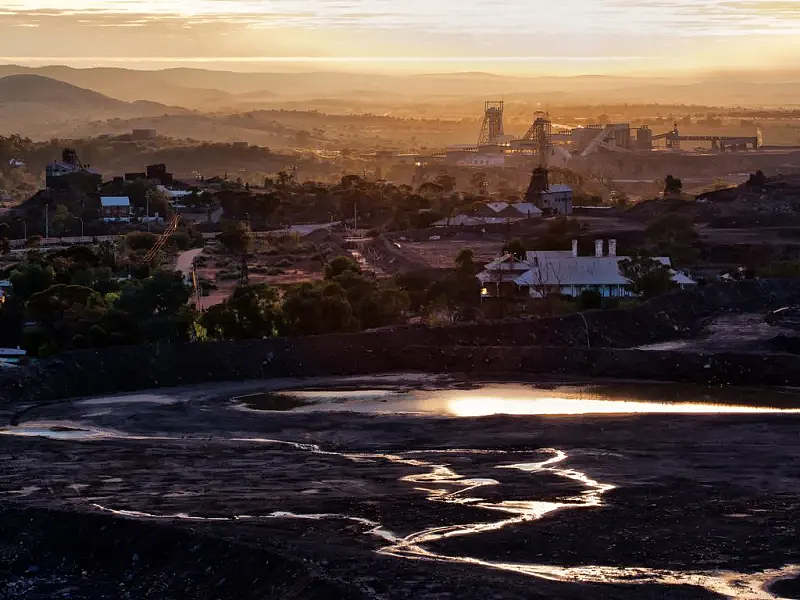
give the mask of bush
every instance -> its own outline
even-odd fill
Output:
[[[284,267],[282,268],[290,267],[294,266],[294,263],[290,260],[286,258],[283,258],[275,263],[276,268],[277,267]]]
[[[603,301],[602,296],[598,290],[583,290],[578,299],[578,310],[588,310],[601,309]]]
[[[241,275],[239,271],[233,270],[224,270],[226,271],[221,271],[217,273],[216,277],[218,281],[234,280],[239,279]]]
[[[159,236],[154,233],[148,232],[130,232],[125,237],[125,245],[130,249],[134,251],[139,250],[150,250],[157,241]]]
[[[178,231],[170,236],[170,244],[178,249],[182,251],[188,250],[191,245],[191,239],[188,233],[182,231]]]

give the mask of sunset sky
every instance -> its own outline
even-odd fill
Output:
[[[415,72],[480,70],[516,74],[663,72],[724,68],[782,68],[800,65],[800,0],[245,0],[0,0],[0,62],[28,64],[58,63],[78,66],[111,65],[151,68],[182,65],[221,67],[242,70],[308,69],[313,68]]]

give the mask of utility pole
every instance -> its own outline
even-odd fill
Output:
[[[357,229],[357,203],[354,202],[354,233]]]
[[[50,202],[46,201],[45,224],[46,228],[45,229],[45,242],[49,237],[49,203]]]

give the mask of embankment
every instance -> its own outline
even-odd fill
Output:
[[[737,385],[800,385],[800,357],[791,354],[640,351],[630,347],[695,335],[710,316],[727,311],[765,311],[792,303],[800,294],[800,281],[753,281],[709,287],[668,295],[635,309],[591,312],[554,318],[435,328],[405,327],[363,333],[231,342],[105,348],[77,352],[37,362],[24,368],[0,370],[0,392],[6,401],[47,400],[207,382],[294,376],[318,376],[398,372],[467,373],[478,375],[518,374],[639,379]]]

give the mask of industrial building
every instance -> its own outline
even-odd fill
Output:
[[[46,187],[53,190],[79,189],[88,193],[97,191],[102,182],[102,175],[88,165],[82,164],[78,157],[76,150],[71,148],[65,148],[62,152],[62,160],[54,161],[46,166]]]
[[[564,166],[572,155],[586,156],[601,150],[622,153],[652,151],[662,142],[665,149],[679,150],[684,142],[707,142],[712,151],[721,152],[757,149],[764,145],[761,130],[756,130],[754,136],[725,136],[716,134],[682,135],[676,123],[670,131],[655,133],[646,125],[633,129],[630,123],[593,124],[567,129],[554,130],[546,113],[537,112],[528,131],[520,137],[505,134],[504,125],[504,103],[500,101],[487,101],[485,105],[477,145],[449,146],[445,155],[447,163],[468,166],[503,166],[505,157],[511,154],[547,154],[547,164],[551,166]]]

